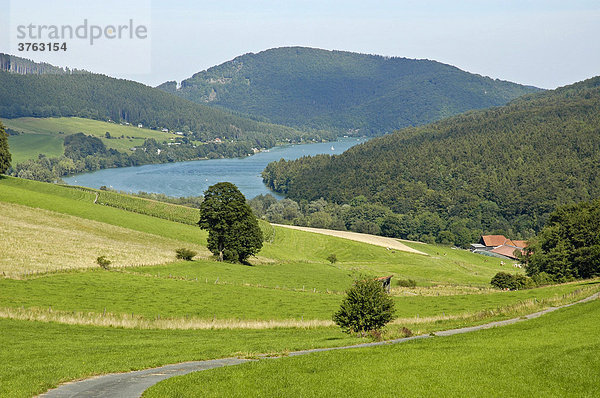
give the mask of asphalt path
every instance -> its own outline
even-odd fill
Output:
[[[189,362],[162,366],[163,367],[125,373],[103,375],[85,380],[67,383],[39,396],[52,398],[81,397],[131,398],[138,397],[148,388],[161,381],[174,376],[184,375],[193,372],[227,366],[237,365],[251,361],[247,359],[230,358]],[[517,318],[489,323],[470,327],[442,331],[429,335],[421,335],[379,342],[374,342],[348,346],[312,349],[293,352],[289,353],[289,356],[305,355],[318,352],[395,344],[421,339],[425,339],[440,336],[449,336],[513,324],[535,318],[560,309],[600,298],[600,292],[577,302],[557,307],[553,307]]]

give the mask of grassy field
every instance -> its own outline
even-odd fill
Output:
[[[226,395],[242,397],[251,396],[271,397],[282,396],[309,397],[317,396],[378,397],[396,396],[411,397],[433,396],[456,397],[472,396],[591,397],[600,395],[600,335],[596,332],[600,326],[600,300],[561,310],[533,320],[509,326],[461,335],[408,342],[398,345],[320,353],[301,357],[267,360],[200,372],[163,381],[147,391],[143,397],[213,397]]]
[[[2,334],[0,341],[0,397],[29,397],[43,392],[63,382],[111,372],[122,372],[180,362],[261,353],[289,351],[311,347],[336,346],[355,343],[361,340],[343,335],[335,328],[303,329],[232,330],[145,330],[67,325],[62,324],[0,319],[0,330]]]
[[[480,286],[489,286],[489,281],[494,274],[501,270],[507,270],[507,266],[500,266],[502,260],[473,254],[462,250],[455,250],[445,247],[414,244],[419,250],[427,252],[431,256],[424,256],[386,250],[385,248],[328,236],[276,227],[272,242],[266,242],[256,262],[287,262],[329,264],[326,259],[328,255],[334,253],[340,261],[335,265],[348,272],[363,272],[380,275],[393,274],[398,277],[415,279],[422,285],[429,285],[441,283]],[[141,214],[126,211],[93,203],[96,194],[91,192],[14,178],[2,178],[0,182],[0,201],[45,209],[105,223],[180,241],[184,244],[206,244],[206,232],[193,225],[187,225]]]
[[[45,133],[40,133],[38,134],[23,134],[16,136],[9,136],[9,144],[12,157],[12,165],[16,165],[30,159],[37,159],[39,154],[43,154],[49,157],[58,157],[64,154],[64,135]]]
[[[112,313],[135,314],[151,320],[159,315],[163,318],[174,318],[193,317],[203,319],[239,319],[258,320],[311,319],[330,320],[332,314],[339,306],[343,295],[323,290],[314,291],[306,284],[306,291],[292,290],[278,283],[276,277],[270,279],[268,266],[253,274],[244,271],[255,267],[239,266],[240,278],[247,277],[244,282],[256,284],[252,286],[240,283],[230,283],[215,263],[208,261],[197,268],[212,269],[206,272],[200,270],[187,276],[187,280],[171,278],[165,273],[158,278],[119,272],[108,272],[101,270],[65,273],[22,280],[0,279],[0,305],[7,307],[42,308],[50,307],[54,310],[103,313],[104,309]],[[421,296],[395,297],[398,317],[405,318],[415,316],[426,317],[461,314],[495,308],[534,298],[541,299],[565,294],[581,288],[577,283],[512,292],[497,292],[486,294],[443,296]],[[343,273],[328,275],[339,280],[335,283],[341,288],[348,288],[353,279]],[[288,279],[293,283],[295,275],[304,273],[301,264],[288,268]],[[150,266],[147,271],[155,272]],[[218,281],[214,276],[221,274]],[[259,275],[265,275],[264,281]],[[208,274],[213,274],[209,281]]]
[[[106,147],[126,152],[133,146],[141,145],[146,138],[153,138],[160,142],[170,140],[174,135],[153,130],[82,118],[72,117],[50,118],[28,118],[2,119],[2,123],[8,128],[24,133],[18,136],[9,136],[9,143],[15,164],[31,158],[36,158],[41,153],[49,157],[62,155],[64,151],[63,144],[64,136],[82,132],[100,138],[104,143]],[[109,139],[105,137],[107,131],[113,138]]]
[[[76,269],[97,267],[96,258],[103,255],[117,267],[160,264],[174,260],[176,249],[182,245],[178,241],[99,222],[45,210],[9,203],[0,202],[0,234],[4,237],[0,242],[0,273],[5,276],[14,278],[33,273],[49,272],[59,270]],[[206,256],[210,254],[205,248],[195,245],[194,249]],[[39,239],[30,239],[33,235]]]
[[[61,382],[95,374],[142,368],[180,361],[293,350],[312,347],[324,347],[363,341],[346,335],[331,324],[331,316],[343,298],[343,293],[357,277],[391,275],[396,279],[414,279],[419,283],[415,289],[399,288],[392,290],[399,319],[389,327],[387,337],[396,337],[405,326],[420,334],[516,316],[561,303],[571,302],[600,289],[598,281],[574,283],[515,292],[502,292],[490,289],[489,281],[498,270],[521,272],[500,264],[500,260],[446,247],[410,243],[428,256],[393,251],[359,242],[265,225],[269,237],[258,257],[251,260],[253,266],[217,262],[205,257],[192,262],[174,262],[174,247],[191,247],[205,254],[206,232],[186,221],[192,213],[182,207],[135,198],[115,196],[109,198],[131,211],[95,203],[96,192],[12,178],[0,178],[0,231],[7,237],[0,244],[0,345],[0,395],[31,396]],[[104,254],[119,267],[107,272],[89,262]],[[340,261],[331,265],[326,258],[333,253]]]
[[[78,186],[64,185],[68,188],[90,192],[97,196],[97,204],[114,207],[120,209],[164,219],[191,225],[197,225],[199,218],[199,210],[191,207],[171,204],[150,199],[142,198],[110,191]]]

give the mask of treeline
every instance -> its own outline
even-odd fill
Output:
[[[8,135],[5,131],[4,126],[0,121],[0,174],[4,174],[11,166],[12,157],[9,148]]]
[[[247,142],[237,142],[209,143],[201,145],[194,145],[189,142],[171,146],[164,143],[160,143],[153,139],[146,139],[143,144],[130,153],[120,152],[114,149],[108,149],[99,138],[79,133],[65,137],[64,155],[60,157],[48,157],[41,155],[36,159],[32,159],[18,164],[9,170],[9,174],[17,177],[47,182],[60,181],[61,177],[78,173],[94,171],[107,168],[135,166],[154,163],[165,163],[199,159],[228,157],[228,158],[245,156],[253,154],[253,143]]]
[[[468,73],[452,66],[429,60],[419,60],[298,47],[286,47],[242,55],[230,61],[195,74],[181,83],[181,88],[177,89],[175,82],[167,82],[158,87],[163,90],[201,104],[207,104],[265,118],[272,122],[302,128],[333,130],[346,134],[377,135],[400,128],[428,123],[469,110],[501,105],[524,94],[534,92],[538,89]]]
[[[269,164],[263,173],[264,182],[273,190],[286,194],[290,199],[313,201],[321,197],[336,204],[350,203],[355,198],[362,195],[370,202],[388,207],[395,213],[417,218],[421,214],[434,214],[447,223],[456,218],[468,221],[468,227],[486,232],[501,232],[509,236],[528,238],[541,229],[550,214],[557,206],[600,197],[600,76],[577,84],[552,91],[525,97],[505,106],[483,111],[474,111],[423,127],[405,129],[354,147],[339,156],[307,157],[293,161],[280,161]]]
[[[4,71],[21,74],[59,74],[82,73],[86,72],[75,70],[71,70],[68,68],[64,69],[60,67],[57,67],[47,63],[39,62],[35,62],[31,60],[2,53],[0,53],[0,71]]]
[[[323,139],[330,140],[335,139],[335,133],[321,131],[301,132],[289,127],[260,122],[232,114],[227,111],[197,104],[136,82],[91,73],[75,74],[56,74],[24,75],[0,71],[0,117],[6,118],[29,117],[47,117],[74,116],[100,120],[110,120],[135,124],[141,123],[146,127],[154,129],[167,128],[171,130],[192,131],[191,136],[197,140],[208,141],[217,137],[228,140],[245,141],[264,141],[267,137],[279,142],[319,140]]]
[[[529,276],[544,275],[550,275],[555,281],[563,281],[600,276],[600,200],[562,206],[550,215],[548,222],[537,237],[531,241],[523,258]]]
[[[525,251],[520,257],[520,261],[525,265],[527,275],[500,272],[492,278],[491,285],[500,289],[517,290],[596,277],[600,276],[600,199],[589,202],[585,201],[575,204],[561,206],[550,215],[547,223],[538,235],[530,240]]]
[[[397,238],[422,241],[428,243],[453,244],[461,247],[468,248],[470,244],[479,240],[482,230],[475,227],[471,221],[467,219],[456,217],[445,220],[435,213],[425,212],[416,215],[395,213],[388,207],[378,204],[369,203],[365,197],[357,197],[348,204],[339,204],[328,202],[321,198],[313,201],[301,200],[297,202],[290,199],[283,199],[279,201],[271,195],[260,195],[248,201],[256,216],[273,223],[285,224],[365,233]]]

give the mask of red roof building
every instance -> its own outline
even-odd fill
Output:
[[[501,235],[482,235],[481,240],[481,242],[484,246],[489,247],[497,247],[503,245],[508,240],[505,236]]]
[[[498,247],[491,250],[489,251],[506,257],[508,257],[513,259],[517,259],[517,258],[514,253],[516,251],[521,251],[522,254],[522,250],[523,249],[512,246],[503,245]]]
[[[517,259],[514,253],[516,249],[523,253],[523,249],[527,247],[526,241],[520,240],[511,240],[502,235],[483,235],[480,241],[480,245],[485,246],[484,248],[478,247],[473,251],[481,253],[487,252],[513,259]]]
[[[527,247],[527,241],[521,240],[513,240],[514,246],[518,247],[523,249]]]

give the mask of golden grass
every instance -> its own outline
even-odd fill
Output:
[[[124,328],[129,329],[162,329],[185,330],[193,329],[198,330],[223,329],[264,329],[287,328],[297,328],[308,329],[333,326],[334,322],[327,320],[253,320],[219,319],[181,318],[148,319],[132,314],[116,314],[108,313],[102,314],[91,312],[81,312],[55,311],[50,308],[44,309],[33,307],[31,308],[0,308],[0,318],[44,322],[55,322],[65,324]]]
[[[141,232],[130,230],[120,227],[45,210],[14,204],[0,203],[0,275],[11,278],[17,278],[34,273],[42,273],[62,270],[98,267],[95,259],[100,256],[106,256],[116,267],[160,264],[175,260],[175,249],[183,245],[180,242]],[[207,250],[199,246],[189,247],[205,256],[209,256]]]
[[[437,286],[425,287],[417,287],[413,288],[405,287],[392,287],[390,293],[394,296],[449,296],[462,295],[483,294],[487,294],[499,291],[489,287],[462,286],[458,285],[435,285]]]
[[[391,249],[427,256],[427,254],[412,248],[404,244],[397,239],[382,236],[359,233],[348,231],[331,230],[327,229],[306,227],[278,224],[271,224],[275,226],[287,228],[337,237],[370,244],[387,248],[389,250],[393,250]]]

